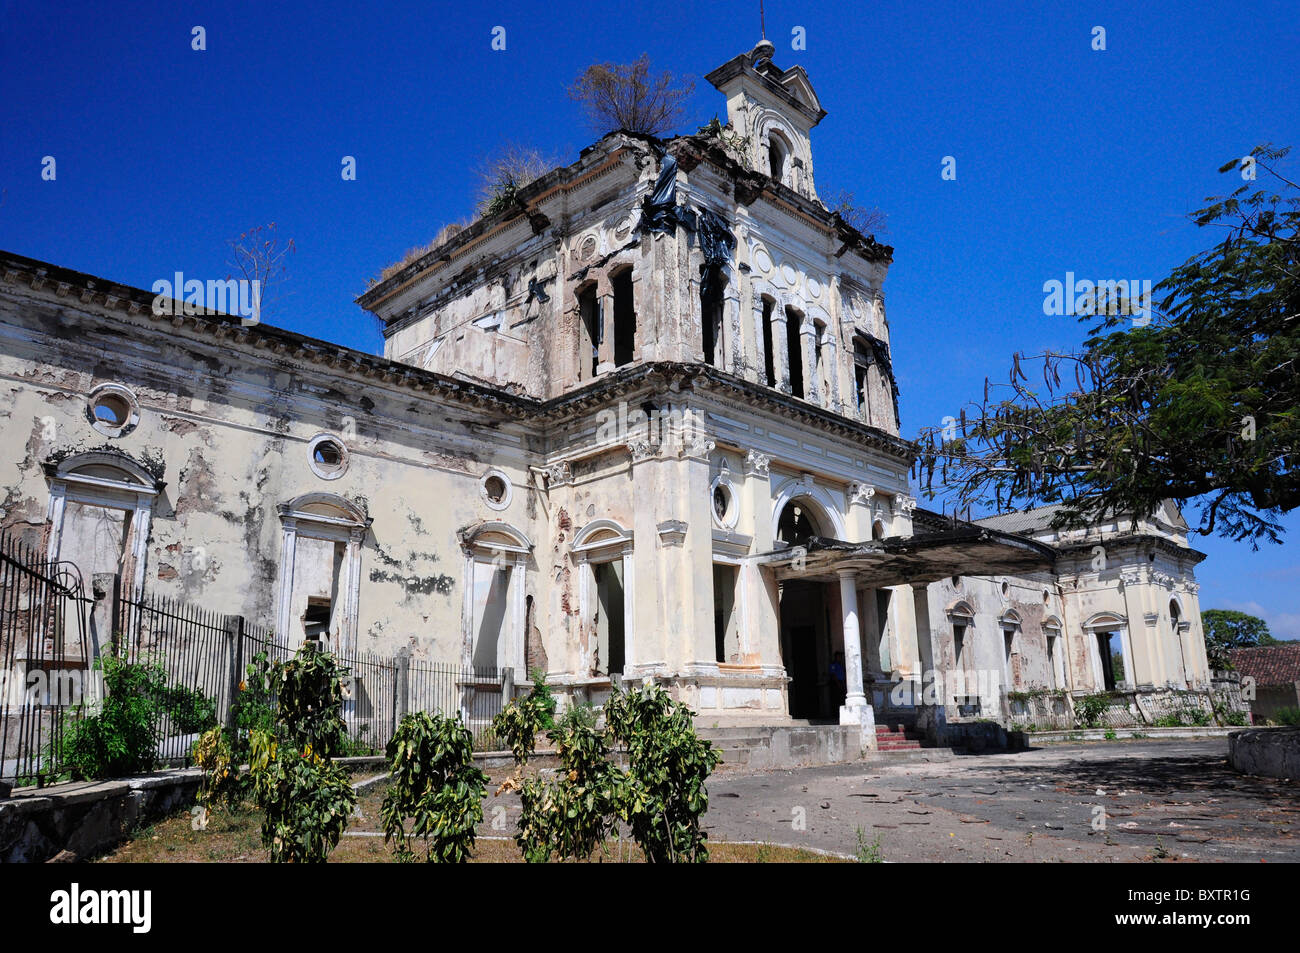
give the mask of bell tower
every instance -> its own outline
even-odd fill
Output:
[[[806,198],[816,200],[809,131],[828,113],[822,108],[804,69],[799,65],[783,71],[773,63],[774,45],[764,37],[751,51],[733,58],[707,75],[706,79],[727,97],[727,120],[736,134],[746,145],[745,153],[750,167],[775,179]]]

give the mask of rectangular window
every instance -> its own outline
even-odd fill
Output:
[[[592,565],[596,591],[596,610],[595,625],[597,637],[597,657],[596,671],[598,675],[621,676],[625,665],[624,598],[624,576],[623,563],[620,559]]]
[[[803,318],[802,314],[789,306],[786,310],[786,345],[788,353],[788,363],[791,392],[793,396],[801,398],[805,396],[804,388],[803,365],[800,330]]]
[[[618,272],[611,279],[614,301],[614,362],[617,367],[633,362],[635,352],[636,318],[633,295],[632,269],[628,267]]]
[[[704,359],[705,363],[722,368],[723,296],[724,280],[719,266],[710,266],[706,272],[700,286],[701,304],[701,316]]]
[[[578,299],[582,338],[579,355],[580,365],[579,371],[581,379],[596,376],[599,362],[599,348],[602,336],[600,311],[596,285],[593,283],[578,293]]]
[[[735,608],[735,595],[737,575],[737,567],[723,564],[714,564],[713,569],[713,591],[715,634],[715,657],[718,662],[734,663],[739,662],[739,631],[737,615]]]
[[[342,542],[299,535],[296,542],[293,572],[293,588],[290,617],[298,622],[298,644],[304,641],[317,641],[337,649],[339,637],[338,620],[333,617],[333,608],[341,604],[340,581],[347,546]]]
[[[764,355],[765,380],[768,387],[777,387],[773,346],[773,336],[772,325],[775,302],[771,299],[763,296],[761,327]]]
[[[485,561],[477,561],[474,570],[473,638],[471,662],[474,667],[497,669],[508,656],[508,626],[509,596],[512,579],[512,567],[495,565]]]

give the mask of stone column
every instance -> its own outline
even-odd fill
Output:
[[[843,619],[843,641],[845,653],[846,699],[840,713],[840,723],[861,725],[864,731],[874,724],[874,714],[864,694],[861,642],[855,574],[854,570],[839,570],[840,594]]]
[[[788,316],[782,303],[778,301],[774,304],[771,317],[772,325],[773,365],[778,389],[787,394],[791,393],[787,329]]]

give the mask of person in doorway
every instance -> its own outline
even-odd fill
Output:
[[[845,660],[843,651],[836,651],[829,667],[829,674],[835,696],[835,702],[837,706],[842,705],[846,698],[846,679]]]

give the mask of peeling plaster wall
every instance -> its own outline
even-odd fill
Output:
[[[334,493],[363,506],[373,521],[363,545],[358,648],[389,652],[408,646],[419,656],[445,660],[460,657],[463,557],[456,532],[488,518],[511,522],[528,532],[533,504],[528,483],[529,442],[509,420],[485,420],[483,414],[418,399],[413,393],[231,341],[220,342],[150,321],[49,300],[6,285],[0,291],[0,392],[4,397],[4,433],[10,450],[0,455],[1,525],[39,543],[44,531],[49,490],[42,463],[106,447],[155,464],[166,487],[155,505],[147,553],[146,591],[245,616],[259,625],[275,624],[282,559],[282,526],[275,507],[309,491]],[[87,395],[97,384],[111,381],[129,388],[139,400],[140,423],[120,438],[108,438],[94,431],[86,417]],[[321,432],[336,434],[349,449],[349,467],[339,479],[323,480],[310,469],[308,442]],[[515,484],[508,510],[490,510],[479,488],[488,459]]]

